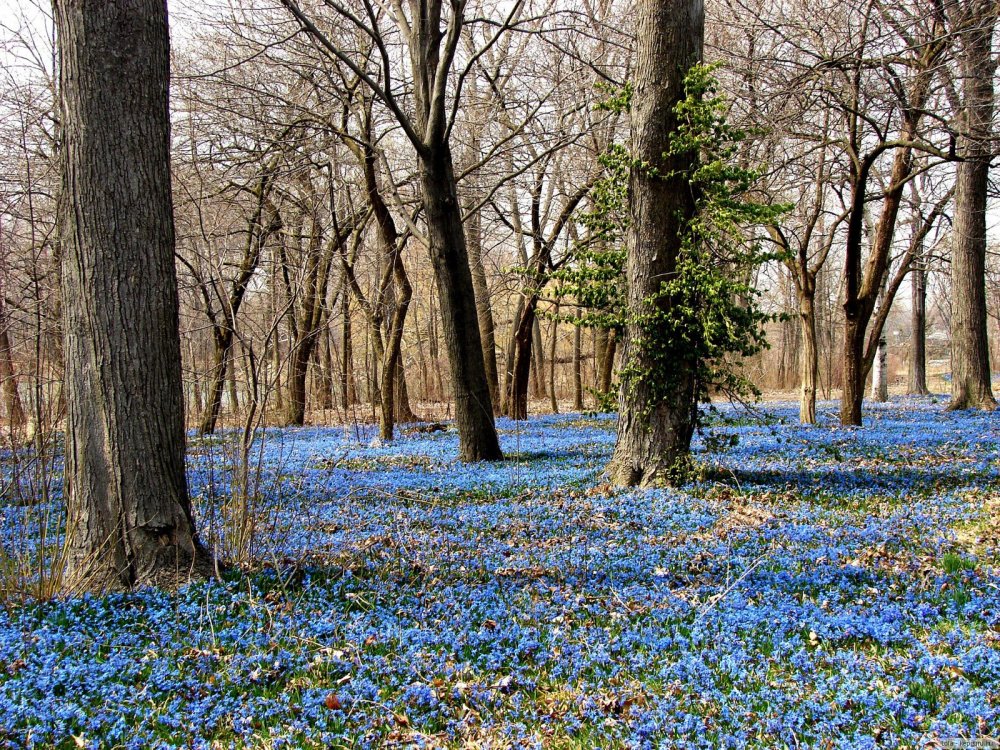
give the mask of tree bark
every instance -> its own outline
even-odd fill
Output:
[[[884,331],[880,330],[877,340],[872,372],[870,398],[875,402],[883,403],[888,401],[888,347]],[[884,279],[878,299],[878,308],[891,305],[891,300],[887,299]]]
[[[800,420],[801,424],[816,424],[817,377],[819,371],[815,305],[815,286],[813,282],[810,293],[806,290],[799,289],[799,316],[801,332],[802,348],[800,355]]]
[[[341,337],[342,341],[341,369],[340,378],[341,402],[345,411],[356,403],[356,389],[353,366],[353,346],[349,295],[347,289],[346,273],[345,275],[342,296]]]
[[[532,362],[531,371],[531,394],[534,399],[541,399],[546,395],[545,376],[545,359],[542,340],[540,323],[536,313],[532,330],[532,343],[530,353]]]
[[[395,381],[395,418],[397,423],[410,423],[419,421],[419,417],[413,411],[409,395],[409,389],[406,377],[406,373],[403,363],[402,353],[401,352],[397,360],[397,371]]]
[[[459,433],[459,457],[464,461],[498,460],[503,458],[495,427],[492,403],[484,365],[482,341],[479,330],[475,296],[455,182],[451,153],[447,143],[437,145],[420,163],[420,175],[432,262],[437,282],[442,316],[442,331],[448,352],[456,421]]]
[[[915,263],[911,275],[911,333],[910,364],[908,382],[908,395],[929,395],[926,377],[926,273],[923,260],[919,258]]]
[[[574,324],[573,343],[573,376],[574,410],[578,411],[582,411],[584,407],[583,394],[582,361],[582,327],[578,322]]]
[[[26,423],[26,417],[17,384],[16,373],[14,367],[12,348],[8,329],[9,325],[3,302],[2,289],[0,289],[0,389],[2,393],[10,432],[12,436],[18,434],[24,427]]]
[[[123,0],[115,3],[57,0],[54,10],[60,50],[61,124],[64,138],[63,177],[66,205],[62,216],[66,383],[67,392],[65,494],[68,511],[66,589],[99,591],[143,585],[171,585],[214,572],[211,558],[198,539],[188,494],[185,472],[185,434],[170,175],[168,98],[169,54],[166,9],[164,0]]]
[[[549,358],[549,378],[548,385],[550,401],[550,405],[552,413],[558,413],[559,410],[555,383],[556,357],[558,338],[558,325],[559,303],[557,298],[554,308],[554,316],[552,319]]]
[[[888,348],[887,341],[884,332],[879,336],[872,375],[871,394],[872,401],[876,402],[883,403],[888,401]]]
[[[500,406],[499,385],[496,350],[495,325],[486,274],[482,256],[482,240],[481,213],[479,209],[473,209],[468,214],[465,223],[465,230],[468,247],[468,251],[476,302],[477,318],[483,345],[483,354],[486,376],[493,408],[496,413]]]
[[[615,358],[617,350],[618,338],[616,331],[612,329],[608,333],[605,352],[601,369],[599,387],[601,393],[606,394],[610,393],[612,385],[613,379]]]
[[[449,72],[461,35],[465,3],[452,4],[451,15],[443,29],[441,0],[414,2],[410,28],[405,30],[414,82],[413,92],[415,125],[408,133],[418,155],[420,181],[430,254],[439,295],[442,331],[448,356],[456,424],[459,434],[459,458],[464,461],[499,460],[503,458],[494,422],[493,405],[487,380],[473,283],[449,138],[448,111],[446,104]]]
[[[993,77],[996,70],[991,51],[996,15],[995,3],[984,0],[970,0],[966,7],[968,28],[960,35],[959,63],[962,76],[961,86],[963,98],[960,118],[963,131],[959,139],[961,161],[957,164],[951,276],[952,299],[951,342],[952,377],[950,409],[996,409],[996,401],[991,390],[985,285],[986,215],[994,101]]]
[[[325,415],[333,406],[333,384],[332,369],[333,365],[331,352],[330,331],[329,327],[324,327],[320,337],[317,360],[316,364],[318,369],[319,377],[317,385],[317,406]],[[329,307],[334,308],[335,303]]]
[[[533,330],[536,319],[537,295],[532,295],[527,298],[521,297],[520,315],[516,320],[512,338],[513,356],[508,378],[509,388],[505,395],[505,415],[513,419],[520,420],[526,419],[530,372],[532,365]]]
[[[662,282],[674,275],[686,222],[694,214],[695,204],[686,178],[675,176],[691,165],[680,157],[663,158],[669,149],[669,135],[677,126],[674,105],[684,97],[683,80],[690,66],[701,61],[704,31],[704,4],[702,0],[642,0],[637,3],[636,63],[631,111],[632,129],[631,156],[638,162],[631,168],[629,186],[630,225],[628,230],[626,273],[629,320],[625,330],[624,355],[629,367],[647,373],[655,363],[641,340],[642,330],[634,321],[659,291]],[[651,485],[675,479],[677,469],[688,460],[696,410],[694,373],[687,363],[679,363],[670,374],[669,397],[655,401],[647,377],[632,379],[622,385],[616,447],[607,471],[612,482],[621,485]],[[646,165],[654,166],[667,177],[652,175]],[[659,298],[669,315],[669,299]]]
[[[593,351],[595,363],[593,386],[595,390],[601,391],[602,380],[602,376],[608,351],[608,337],[609,331],[605,328],[595,327],[592,329],[593,345]]]

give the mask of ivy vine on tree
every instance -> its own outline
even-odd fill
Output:
[[[719,93],[714,65],[695,65],[685,77],[685,97],[673,109],[679,125],[669,138],[670,150],[663,156],[694,155],[693,167],[684,173],[663,174],[663,178],[684,177],[694,193],[696,212],[687,223],[675,271],[661,282],[659,290],[639,310],[629,310],[625,304],[623,239],[628,221],[628,181],[630,168],[637,165],[656,176],[655,167],[635,163],[624,146],[616,143],[600,157],[605,173],[592,192],[592,210],[582,218],[589,231],[587,242],[577,249],[578,264],[560,273],[562,295],[570,295],[588,312],[579,319],[583,325],[620,329],[631,322],[642,332],[637,342],[649,354],[644,369],[626,364],[620,375],[624,388],[641,378],[653,389],[653,406],[675,393],[671,377],[679,362],[689,366],[695,377],[692,408],[698,424],[698,406],[719,391],[733,397],[757,396],[757,389],[742,373],[741,360],[767,347],[763,325],[774,317],[762,309],[754,282],[755,269],[781,256],[765,247],[753,229],[774,223],[789,206],[763,203],[752,199],[752,188],[761,171],[740,166],[736,157],[744,133],[727,122],[725,97]],[[628,109],[631,93],[628,85],[603,103],[603,107]]]

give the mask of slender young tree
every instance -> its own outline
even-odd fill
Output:
[[[67,416],[66,421],[65,495],[68,508],[68,566],[67,591],[119,589],[140,585],[168,585],[213,573],[212,561],[197,537],[185,476],[185,437],[169,156],[168,78],[169,49],[165,0],[121,0],[112,4],[87,0],[56,0],[55,10],[60,58],[61,113],[64,142],[64,210],[62,216]]]
[[[670,135],[678,125],[674,107],[685,98],[684,79],[688,70],[702,59],[704,27],[704,0],[639,0],[636,9],[636,57],[631,115],[633,164],[629,184],[630,222],[628,233],[626,272],[629,319],[625,329],[624,352],[625,366],[641,370],[655,369],[654,352],[643,344],[643,327],[634,321],[655,297],[661,305],[669,306],[670,300],[659,293],[663,281],[674,276],[687,221],[694,215],[696,205],[685,176],[693,154],[664,158],[670,148]],[[621,388],[620,410],[615,451],[607,472],[613,482],[622,485],[650,485],[670,476],[679,461],[687,457],[694,428],[693,399],[696,374],[681,361],[671,375],[670,396],[658,398],[648,378],[637,378]]]

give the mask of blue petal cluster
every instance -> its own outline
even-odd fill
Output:
[[[609,488],[600,476],[615,441],[610,417],[554,416],[499,424],[507,462],[483,465],[458,464],[456,434],[406,432],[392,444],[380,445],[369,428],[268,430],[254,450],[253,501],[258,520],[255,570],[182,589],[17,604],[0,607],[0,748],[418,747],[839,748],[915,748],[924,738],[1000,735],[1000,603],[997,504],[1000,434],[996,416],[946,412],[929,400],[901,400],[871,407],[863,430],[836,427],[832,404],[821,404],[819,427],[798,426],[793,405],[771,405],[761,416],[720,411],[727,420],[712,429],[739,438],[736,447],[712,455],[696,443],[706,478],[678,490],[623,491]],[[192,445],[190,476],[202,527],[218,537],[235,466],[222,442]],[[33,538],[22,507],[8,506],[0,519],[5,546]]]

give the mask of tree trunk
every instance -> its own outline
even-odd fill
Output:
[[[288,392],[288,412],[286,416],[286,424],[293,426],[302,426],[305,422],[306,398],[306,386],[309,364],[312,357],[315,340],[314,336],[308,336],[293,349],[289,375]]]
[[[18,389],[8,328],[8,322],[3,305],[2,292],[0,290],[0,388],[2,392],[9,428],[12,436],[23,430],[26,423],[26,417]]]
[[[189,360],[191,364],[190,371],[190,385],[192,404],[193,409],[186,410],[186,414],[192,411],[197,414],[201,414],[204,410],[202,387],[202,378],[198,369],[194,346],[193,338],[188,339]]]
[[[63,182],[67,204],[62,216],[66,384],[67,393],[65,491],[68,512],[66,589],[99,591],[143,585],[171,585],[214,572],[210,557],[197,538],[185,477],[185,432],[170,182],[168,97],[169,53],[166,12],[164,0],[123,0],[115,3],[57,0],[54,6],[60,53],[61,124],[64,140]]]
[[[516,319],[513,337],[513,348],[514,352],[509,380],[510,385],[505,397],[505,415],[513,419],[522,420],[527,418],[527,407],[530,373],[532,365],[533,330],[536,319],[537,296],[532,296],[523,300],[520,317]]]
[[[533,398],[538,399],[543,398],[545,394],[545,365],[540,324],[536,313],[534,320],[532,331],[533,344],[530,351],[532,361],[531,374],[531,394]]]
[[[842,425],[853,425],[860,426],[862,422],[863,390],[864,383],[863,366],[863,353],[867,319],[863,323],[856,315],[848,315],[845,320],[843,350],[843,379],[840,416]]]
[[[202,415],[199,425],[199,433],[203,435],[213,433],[217,423],[227,371],[230,364],[236,321],[248,288],[258,266],[263,246],[268,236],[281,229],[281,223],[276,211],[268,222],[263,222],[271,174],[264,173],[254,191],[256,202],[255,209],[247,229],[247,237],[237,276],[233,279],[231,288],[223,309],[217,315],[214,311],[213,298],[208,284],[199,280],[199,286],[203,296],[206,312],[212,325],[214,346],[211,391],[207,406]],[[234,413],[237,407],[235,399],[235,377],[230,382]]]
[[[318,356],[317,365],[319,377],[317,391],[317,407],[324,412],[324,420],[328,420],[326,413],[333,408],[333,386],[331,345],[329,328],[324,327],[320,340],[320,345],[318,349]]]
[[[439,402],[446,400],[444,379],[441,367],[437,320],[438,320],[434,303],[434,293],[430,297],[429,312],[427,325],[428,335],[428,347],[433,367],[435,401]]]
[[[420,375],[420,385],[421,391],[417,400],[430,401],[430,375],[427,360],[427,355],[424,343],[424,337],[421,331],[421,324],[418,316],[419,304],[414,311],[414,329],[416,337],[417,351]],[[405,378],[403,381],[405,387]]]
[[[341,400],[345,411],[356,403],[356,389],[353,370],[353,345],[349,298],[345,281],[345,285],[342,297],[342,348],[341,375]]]
[[[963,99],[961,117],[960,155],[965,158],[956,167],[955,209],[951,272],[952,286],[951,349],[952,372],[950,409],[977,408],[991,410],[997,406],[991,389],[985,287],[986,215],[994,101],[993,79],[995,67],[991,52],[996,10],[993,3],[986,0],[971,0],[966,6],[970,28],[961,35],[960,63]]]
[[[217,332],[214,346],[208,398],[197,432],[202,435],[211,434],[215,431],[220,410],[223,392],[227,378],[227,370],[229,361],[231,357],[232,337],[232,330]]]
[[[875,402],[883,403],[888,401],[888,353],[887,340],[884,333],[879,337],[872,375],[871,392],[871,399]]]
[[[923,260],[918,258],[911,273],[911,321],[912,325],[910,355],[910,364],[908,382],[908,395],[929,395],[926,377],[926,273]]]
[[[392,257],[395,294],[394,308],[389,327],[389,333],[382,362],[380,436],[382,440],[391,441],[397,413],[396,398],[399,384],[402,380],[402,369],[401,356],[403,329],[408,307],[412,298],[412,288],[405,271],[400,251],[398,247]]]
[[[813,286],[813,295],[799,291],[799,302],[802,349],[800,356],[800,423],[805,424],[816,424],[816,410],[818,363],[818,355],[814,290]]]
[[[610,393],[613,379],[615,358],[617,350],[618,337],[616,331],[612,329],[608,333],[605,353],[601,370],[599,388],[602,394],[606,394]]]
[[[637,27],[634,91],[631,108],[632,142],[630,152],[637,163],[631,167],[629,185],[630,224],[628,229],[626,273],[629,320],[625,331],[624,358],[631,370],[651,374],[622,383],[616,447],[607,471],[612,482],[621,485],[648,485],[673,481],[689,459],[696,407],[694,374],[690,364],[678,362],[669,374],[657,372],[655,359],[643,344],[641,327],[635,322],[659,292],[662,282],[674,275],[687,220],[694,215],[695,205],[687,179],[677,175],[692,166],[681,157],[663,158],[669,149],[669,134],[677,128],[674,107],[684,96],[683,78],[690,67],[701,60],[704,29],[704,4],[702,0],[640,0],[636,6]],[[656,400],[649,379],[668,376],[668,397]],[[668,315],[670,301],[660,296],[659,301]],[[646,165],[655,166],[660,174],[652,175]]]
[[[582,327],[578,322],[574,325],[573,342],[573,383],[574,405],[573,407],[575,411],[582,411],[584,407],[583,396],[582,357]]]
[[[557,299],[555,305],[554,316],[552,320],[549,359],[549,392],[551,409],[553,413],[558,413],[559,409],[555,384],[556,354],[558,339],[558,323],[559,303]]]
[[[462,461],[502,460],[483,358],[483,349],[477,319],[476,302],[457,194],[450,150],[445,143],[434,148],[420,163],[420,173],[431,258],[437,282],[442,316],[442,330],[448,352],[456,421],[459,434],[459,454]]]
[[[887,342],[884,331],[879,331],[873,367],[870,396],[872,401],[881,403],[888,402],[888,355]],[[891,305],[891,301],[886,298],[886,284],[884,279],[882,288],[879,293],[878,304],[880,311],[883,306]]]
[[[418,417],[413,411],[409,396],[409,392],[403,360],[402,354],[397,358],[395,385],[395,415],[397,423],[410,423],[419,421]]]
[[[864,273],[861,272],[861,262],[864,208],[867,198],[867,181],[875,159],[867,158],[853,180],[852,206],[846,245],[845,272],[845,322],[843,348],[843,385],[840,414],[842,426],[861,425],[864,385],[866,376],[865,347],[868,326],[872,318],[878,297],[885,284],[889,261],[889,256],[904,188],[912,173],[913,155],[911,145],[897,147],[889,182],[892,187],[886,192]],[[907,135],[915,132],[920,113],[909,112],[903,131]]]
[[[593,386],[595,390],[600,391],[602,383],[602,375],[604,370],[608,347],[608,337],[609,331],[605,328],[596,327],[592,329],[593,333],[593,350],[595,365]]]
[[[238,416],[241,411],[236,373],[236,368],[234,366],[227,369],[229,373],[228,381],[230,408],[233,415]]]
[[[518,344],[517,332],[523,315],[526,298],[524,293],[520,293],[517,298],[515,309],[511,321],[511,331],[505,352],[504,361],[504,375],[501,398],[501,414],[512,417],[511,395],[514,387],[515,363]]]
[[[486,274],[482,256],[482,234],[480,209],[474,209],[468,215],[465,222],[465,230],[468,246],[469,259],[475,295],[478,324],[483,345],[483,354],[486,376],[494,411],[498,410],[500,405],[499,384],[496,350],[495,325]]]
[[[850,145],[856,156],[851,163],[851,201],[845,246],[844,287],[845,332],[843,346],[844,376],[840,423],[844,425],[861,425],[864,381],[870,361],[865,361],[867,332],[879,293],[884,287],[898,214],[904,190],[913,173],[913,141],[919,137],[919,125],[928,100],[940,57],[946,48],[941,14],[933,13],[928,36],[913,49],[918,53],[914,77],[905,90],[898,143],[884,141],[863,156],[857,155],[862,143],[854,139]],[[863,275],[860,271],[868,186],[871,171],[882,152],[890,147],[896,151]]]

